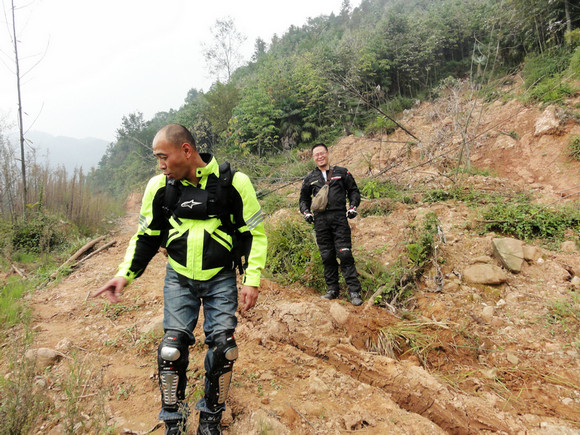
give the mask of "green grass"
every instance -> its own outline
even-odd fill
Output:
[[[30,283],[18,277],[9,277],[7,283],[0,288],[0,323],[2,326],[0,333],[18,324],[28,324],[30,320],[30,310],[21,299],[29,290]]]

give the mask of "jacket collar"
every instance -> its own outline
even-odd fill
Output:
[[[196,172],[196,176],[200,178],[206,177],[213,173],[214,174],[219,177],[219,166],[216,159],[212,154],[206,153],[200,153],[200,156],[207,165],[203,167],[197,168]]]

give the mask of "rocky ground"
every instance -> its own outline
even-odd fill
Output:
[[[525,242],[525,257],[519,273],[510,272],[493,253],[493,241],[502,235],[477,233],[478,209],[472,205],[454,201],[419,203],[385,203],[391,212],[383,216],[358,217],[352,221],[354,256],[366,254],[389,266],[400,253],[410,226],[428,212],[436,212],[443,233],[437,243],[440,271],[434,266],[425,272],[413,297],[403,306],[391,309],[367,303],[355,308],[343,299],[327,302],[310,288],[283,286],[264,278],[258,305],[240,318],[236,336],[240,351],[224,420],[224,434],[378,434],[493,433],[526,434],[580,434],[580,299],[579,295],[580,257],[578,247],[573,241],[549,249],[535,242]],[[131,198],[128,215],[105,241],[116,240],[115,246],[87,260],[63,280],[34,293],[29,299],[34,311],[35,348],[56,350],[51,369],[39,370],[36,385],[50,397],[56,412],[39,424],[36,433],[60,434],[75,426],[75,433],[101,433],[107,425],[113,433],[163,433],[156,418],[160,403],[156,375],[156,348],[160,335],[164,257],[158,254],[144,275],[127,289],[119,306],[109,306],[104,300],[91,298],[91,293],[114,274],[137,222],[138,198]],[[580,135],[580,125],[569,115],[580,102],[580,95],[569,101],[567,110],[524,105],[516,102],[485,104],[462,101],[463,112],[454,110],[451,96],[436,103],[419,103],[399,121],[422,142],[409,146],[409,136],[399,129],[391,135],[372,138],[345,137],[330,149],[333,163],[349,167],[357,179],[370,176],[393,180],[409,187],[450,188],[451,178],[446,174],[467,134],[470,139],[470,158],[474,167],[491,171],[493,176],[474,175],[463,179],[465,187],[503,193],[529,192],[540,203],[577,205],[580,198],[580,163],[570,159],[565,150],[572,134]],[[204,346],[196,345],[191,348],[188,398],[193,403],[202,391]],[[494,266],[503,276],[499,283],[478,282],[468,272],[475,265]],[[65,381],[75,374],[77,381],[73,394]],[[298,184],[285,189],[289,197],[296,199]],[[464,121],[472,103],[473,122]],[[195,412],[189,433],[195,433]],[[295,209],[283,212],[299,218]],[[197,330],[198,341],[203,342],[203,331]]]

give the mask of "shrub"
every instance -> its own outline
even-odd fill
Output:
[[[570,142],[568,146],[569,154],[573,159],[580,161],[580,136],[574,135],[570,138]]]
[[[41,212],[30,216],[27,220],[19,220],[14,226],[12,232],[12,246],[16,249],[35,253],[48,252],[58,247],[66,242],[67,234],[64,227],[56,217]]]
[[[268,237],[268,258],[266,271],[284,283],[288,284],[298,282],[304,285],[321,291],[325,289],[323,277],[323,266],[315,240],[312,226],[295,217],[284,217],[273,223],[268,222],[266,226]]]
[[[506,204],[495,204],[483,212],[484,226],[485,231],[494,231],[506,235],[510,235],[522,240],[537,239],[542,239],[548,242],[561,240],[569,229],[580,237],[580,211],[577,207],[563,208],[549,208],[545,206],[523,202],[513,202]]]

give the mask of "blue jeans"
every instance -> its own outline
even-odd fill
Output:
[[[195,343],[194,331],[199,317],[200,308],[203,304],[204,321],[203,328],[206,337],[204,342],[211,347],[206,354],[204,366],[208,371],[213,359],[211,345],[217,334],[233,331],[237,325],[237,318],[235,314],[238,306],[238,300],[235,270],[223,270],[208,281],[200,281],[187,278],[179,274],[168,264],[166,268],[166,273],[164,287],[164,315],[163,326],[165,331],[170,330],[184,331],[188,336],[191,345]],[[177,412],[171,412],[161,409],[159,420],[175,420],[186,419],[189,412],[186,405]],[[205,403],[203,396],[196,404],[196,409],[205,412],[216,412],[209,409]]]

